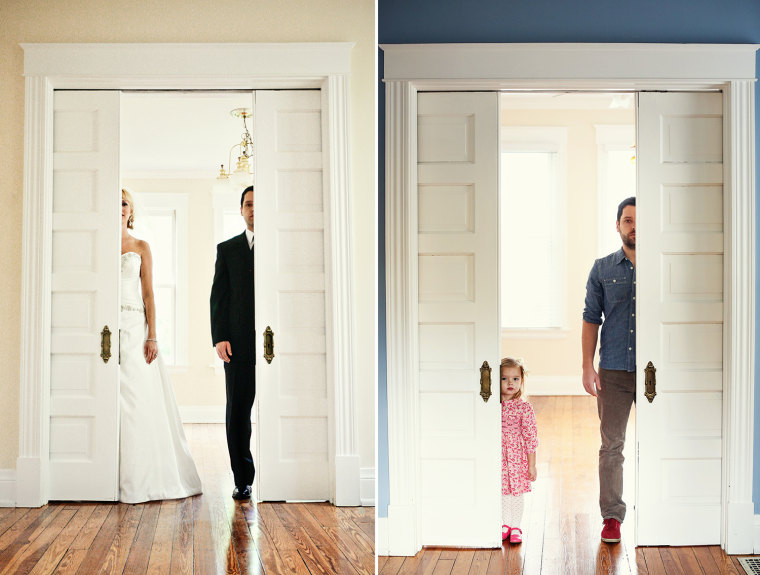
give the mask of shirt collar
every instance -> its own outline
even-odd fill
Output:
[[[254,232],[246,228],[245,230],[246,238],[248,242],[249,248],[252,247],[253,242],[254,238]]]
[[[615,260],[614,258],[615,263],[620,263],[625,260],[627,259],[627,257],[621,246],[621,248],[616,252],[615,253]]]

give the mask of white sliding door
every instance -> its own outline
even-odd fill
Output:
[[[417,141],[418,181],[418,246],[420,485],[422,513],[421,544],[490,547],[500,546],[500,448],[498,268],[498,93],[486,93],[422,93],[418,95]],[[480,369],[485,361],[491,366],[492,395],[486,403],[480,395]]]
[[[723,146],[722,94],[718,93],[640,93],[638,106],[637,285],[637,439],[638,443],[637,524],[637,545],[703,545],[720,543],[721,493],[724,283]],[[650,361],[656,370],[656,395],[651,403],[645,397],[645,369]]]
[[[119,294],[120,232],[119,143],[120,93],[113,91],[55,91],[53,133],[53,162],[51,339],[50,389],[49,500],[115,500],[118,495]],[[110,344],[103,353],[101,332],[107,327],[110,332]]]
[[[259,500],[330,500],[330,453],[326,325],[329,320],[325,294],[325,217],[326,205],[323,166],[323,133],[321,91],[255,91],[256,170],[255,175],[256,309],[257,354],[258,440],[257,480]],[[274,357],[269,364],[264,357],[263,337],[267,327],[273,331]]]

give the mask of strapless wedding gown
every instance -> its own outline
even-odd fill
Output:
[[[120,437],[119,500],[128,503],[139,503],[145,501],[182,498],[201,493],[201,483],[185,437],[168,374],[160,354],[149,366],[144,359],[144,343],[147,336],[147,330],[140,280],[141,256],[134,252],[128,252],[121,255],[120,371]]]

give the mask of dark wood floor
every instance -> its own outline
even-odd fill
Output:
[[[535,397],[530,399],[536,410],[540,442],[537,457],[538,478],[528,499],[523,520],[524,542],[520,545],[504,544],[501,549],[487,550],[426,548],[414,557],[379,557],[378,567],[380,575],[424,574],[429,575],[576,574],[705,575],[722,574],[745,575],[736,558],[727,556],[719,547],[633,547],[633,521],[624,522],[622,543],[610,545],[600,541],[601,521],[598,505],[598,456],[599,434],[595,400],[588,396],[566,397]],[[626,445],[625,498],[631,510],[633,501],[633,440]],[[629,438],[634,438],[633,413],[627,433]]]
[[[0,574],[121,574],[166,573],[211,575],[219,573],[368,575],[375,573],[374,540],[374,507],[337,508],[325,503],[299,504],[234,502],[230,496],[233,486],[227,457],[223,425],[186,425],[185,429],[204,487],[204,494],[192,498],[134,505],[58,503],[35,509],[0,509]]]

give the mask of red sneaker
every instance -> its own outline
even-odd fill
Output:
[[[512,543],[521,543],[522,541],[521,537],[522,531],[518,528],[513,528],[510,530],[509,537],[509,542]]]
[[[510,527],[506,525],[502,525],[502,540],[504,541],[508,539],[510,531]]]
[[[606,518],[604,521],[604,526],[601,533],[601,541],[609,543],[616,543],[621,541],[620,527],[621,523],[617,520],[613,518]]]

